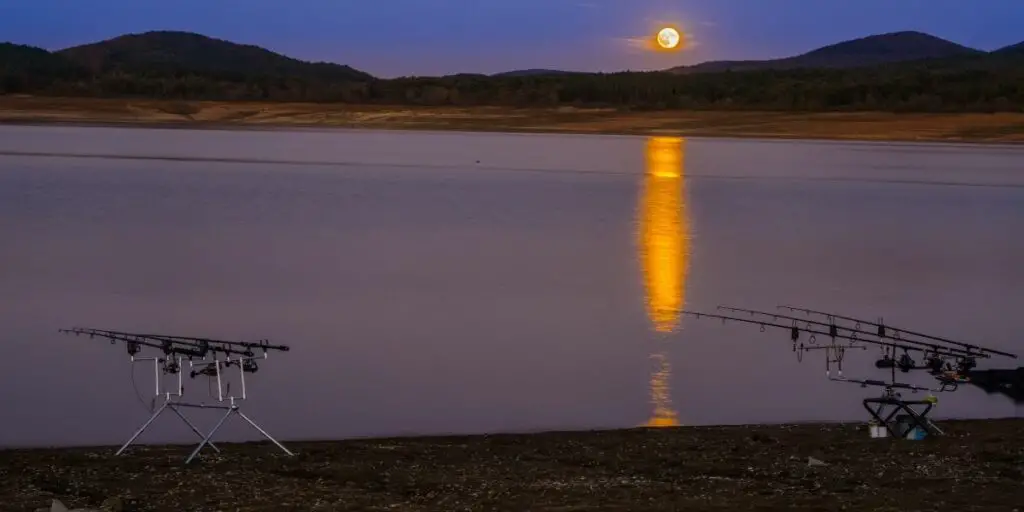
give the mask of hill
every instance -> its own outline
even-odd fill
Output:
[[[40,48],[10,43],[0,43],[0,91],[11,93],[28,92],[46,86],[54,80],[73,80],[82,78],[88,75],[87,71],[66,58],[49,52]]]
[[[924,33],[913,31],[905,31],[864,37],[830,45],[799,55],[782,59],[737,61],[712,61],[690,66],[671,68],[669,72],[680,74],[735,71],[810,69],[837,69],[867,67],[893,63],[931,59],[942,59],[983,55],[983,51],[971,48]]]
[[[1004,55],[1024,55],[1024,40],[1022,42],[1001,48],[992,52],[993,54]]]
[[[44,49],[31,46],[4,42],[0,44],[0,70],[6,73],[34,72],[39,73],[65,73],[72,74],[86,71],[64,56],[51,53]]]
[[[691,110],[826,111],[1020,112],[1024,107],[1024,52],[985,53],[918,32],[884,34],[834,44],[787,59],[733,63],[709,63],[671,72],[589,73],[539,69],[513,71],[490,76],[477,74],[381,79],[340,64],[306,62],[261,48],[184,32],[146,32],[52,52],[8,44],[0,52],[0,93],[23,93],[45,96],[227,101],[233,100],[426,106],[587,107],[644,110],[686,109]],[[730,72],[746,68],[748,73]]]
[[[525,69],[523,70],[516,70],[492,74],[491,77],[521,77],[530,76],[575,74],[578,72],[569,71],[546,69]]]
[[[371,75],[344,65],[328,63],[310,63],[282,55],[257,46],[240,44],[192,33],[171,31],[153,31],[139,34],[130,34],[99,42],[60,50],[56,53],[96,73],[120,72],[154,74],[158,75],[191,73],[220,78],[234,78],[242,76],[267,76],[322,80],[349,81],[364,81],[373,79]]]

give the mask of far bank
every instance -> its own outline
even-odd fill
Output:
[[[284,127],[484,131],[507,132],[601,134],[660,134],[684,136],[789,139],[847,140],[855,141],[1011,143],[1024,143],[1024,113],[981,113],[941,114],[862,112],[806,112],[676,111],[629,111],[610,109],[473,107],[422,107],[333,104],[248,102],[228,102],[30,97],[26,96],[0,96],[0,123],[47,123],[143,125],[154,126],[265,128]]]

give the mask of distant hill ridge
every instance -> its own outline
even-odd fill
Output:
[[[152,31],[125,35],[51,52],[38,48],[8,43],[0,43],[0,69],[11,69],[27,65],[66,68],[69,73],[85,71],[95,74],[119,71],[130,73],[192,73],[216,77],[230,77],[260,75],[326,81],[369,81],[375,79],[372,75],[343,64],[303,61],[254,45],[236,43],[199,34],[179,31]],[[806,68],[823,69],[855,68],[914,61],[985,56],[989,54],[1010,55],[1024,54],[1024,41],[988,53],[918,31],[903,31],[874,35],[840,42],[791,57],[763,60],[710,61],[692,65],[669,68],[665,71],[678,74],[713,73],[728,71],[783,70]],[[516,77],[587,74],[582,72],[537,68],[494,73],[491,77]]]
[[[667,70],[674,73],[699,73],[733,71],[778,70],[808,68],[827,69],[865,67],[918,60],[966,57],[985,54],[985,52],[917,31],[903,31],[869,36],[828,45],[800,55],[778,59],[738,61],[711,61],[689,66],[680,66]]]
[[[371,80],[372,76],[349,66],[331,63],[303,61],[282,55],[257,46],[236,43],[189,32],[167,31],[152,31],[139,34],[130,34],[99,42],[72,47],[54,52],[95,73],[122,71],[131,73],[146,72],[189,72],[212,76],[231,75],[256,75],[304,77],[326,80]]]
[[[1024,54],[1024,40],[1022,42],[1004,47],[994,51],[993,53],[1002,55],[1009,54]]]
[[[0,69],[9,70],[25,68],[63,70],[71,70],[76,66],[65,57],[37,47],[6,42],[2,42],[0,46]]]
[[[521,70],[516,70],[497,73],[489,75],[495,77],[533,76],[548,75],[555,75],[576,74],[580,72],[571,71],[548,69],[525,69]]]
[[[418,76],[382,79],[343,64],[303,61],[262,48],[186,32],[158,31],[123,36],[52,52],[35,47],[0,43],[0,95],[174,100],[170,111],[189,113],[195,108],[178,100],[302,102],[424,106],[590,107],[661,110],[720,109],[763,111],[810,111],[1023,112],[1024,104],[1024,44],[1015,44],[989,53],[918,32],[896,32],[841,42],[788,58],[760,61],[709,62],[662,71],[595,73],[540,69],[526,69],[490,75],[464,73],[445,76]],[[256,108],[239,115],[258,115]]]

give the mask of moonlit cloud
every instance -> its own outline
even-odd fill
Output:
[[[649,37],[622,37],[620,38],[615,38],[615,42],[616,41],[627,47],[637,49],[646,49],[649,45]]]
[[[613,44],[630,50],[641,51],[652,51],[652,41],[653,35],[640,35],[638,36],[631,36],[612,38]],[[699,41],[691,34],[681,32],[682,41],[680,51],[685,51],[699,46]]]

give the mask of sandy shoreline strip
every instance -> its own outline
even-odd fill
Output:
[[[423,107],[296,103],[202,102],[161,100],[54,98],[18,96],[0,96],[0,124],[53,124],[240,129],[319,128],[486,131],[493,132],[645,135],[656,134],[703,137],[911,142],[995,143],[1002,144],[1024,143],[1024,113],[968,114],[902,114],[861,112],[805,113],[783,112],[676,111],[629,112],[612,109],[588,109],[565,107],[550,109],[519,109],[499,107]]]

